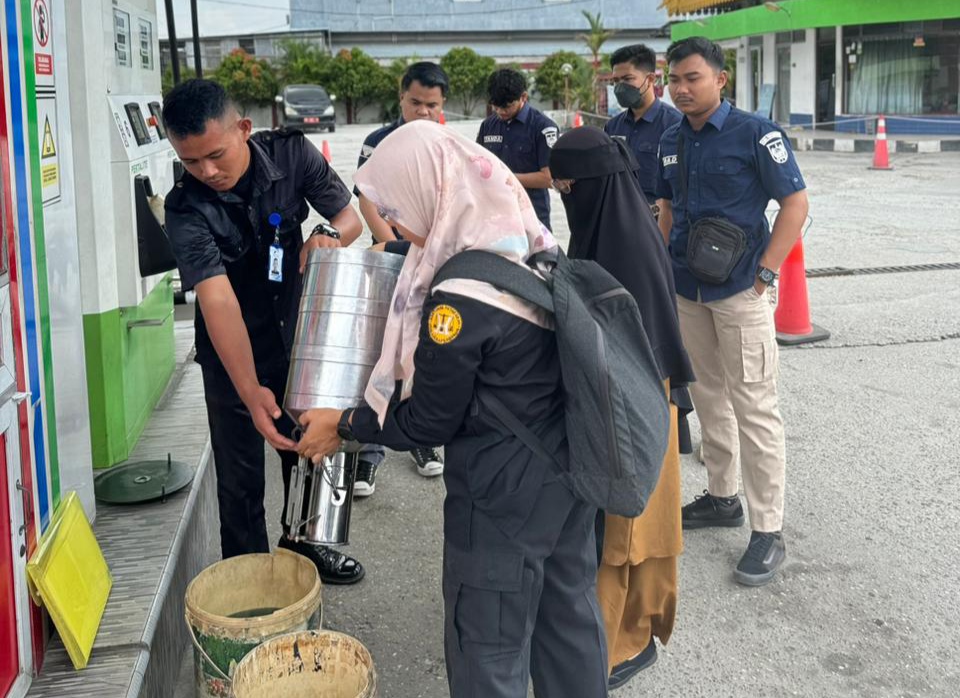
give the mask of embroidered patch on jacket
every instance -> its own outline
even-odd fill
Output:
[[[777,131],[773,131],[768,133],[761,138],[760,144],[766,146],[773,160],[779,164],[785,164],[788,160],[788,153],[781,133]]]
[[[558,130],[556,127],[548,127],[544,129],[543,128],[542,132],[545,138],[547,146],[552,149],[559,137]]]
[[[431,313],[429,320],[429,333],[431,338],[435,343],[443,345],[453,341],[459,334],[462,328],[462,318],[459,312],[451,306],[444,304],[436,307]]]

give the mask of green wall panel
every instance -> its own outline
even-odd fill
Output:
[[[716,40],[800,29],[882,23],[944,19],[960,17],[960,0],[927,0],[911,3],[899,0],[785,0],[778,3],[782,11],[772,11],[763,6],[707,17],[699,21],[690,21],[671,25],[671,39],[676,40],[692,36],[704,36]]]
[[[137,442],[153,410],[163,393],[175,367],[172,284],[169,275],[136,307],[114,309],[103,313],[84,316],[84,326],[93,464],[95,468],[105,468],[127,459]]]

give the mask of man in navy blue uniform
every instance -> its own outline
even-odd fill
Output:
[[[550,150],[558,138],[559,132],[556,123],[528,104],[527,82],[525,77],[516,70],[506,68],[495,71],[490,77],[488,83],[488,98],[495,112],[481,124],[477,138],[477,142],[495,154],[507,165],[527,191],[539,219],[544,226],[551,230],[549,191],[552,184],[552,177],[548,166]]]
[[[399,102],[401,114],[397,120],[370,133],[363,142],[358,162],[358,169],[363,166],[374,150],[387,136],[405,123],[420,120],[440,121],[449,85],[448,77],[438,64],[424,61],[411,64],[405,72],[401,80]],[[385,456],[384,448],[376,444],[364,444],[359,457],[354,493],[354,497],[368,497],[374,493],[376,473]],[[360,211],[376,242],[384,243],[396,240],[402,236],[380,216],[375,205],[354,188],[354,194],[358,197]],[[409,452],[419,474],[425,477],[436,477],[442,475],[444,466],[443,460],[436,448],[418,447]]]
[[[732,108],[720,95],[727,82],[722,48],[701,36],[674,42],[668,50],[670,93],[685,118],[665,132],[661,142],[657,196],[665,201],[659,223],[668,244],[676,281],[681,332],[698,381],[689,386],[702,428],[703,455],[708,471],[708,489],[682,510],[683,528],[742,526],[745,517],[738,495],[738,459],[752,527],[751,540],[735,571],[734,578],[744,585],[762,585],[771,581],[786,557],[782,532],[785,466],[785,438],[777,397],[778,354],[773,317],[772,295],[778,269],[800,235],[809,208],[804,182],[786,136],[773,121]],[[693,274],[687,249],[693,224],[718,226],[707,218],[721,218],[744,232],[747,246],[724,282],[704,282],[705,273]],[[773,198],[781,207],[771,233],[764,213]]]
[[[638,181],[648,203],[652,206],[656,203],[657,157],[660,139],[666,129],[682,120],[680,112],[658,99],[655,92],[656,74],[656,55],[653,50],[642,44],[635,44],[620,48],[613,53],[610,60],[613,74],[614,91],[617,101],[625,110],[607,122],[603,128],[608,135],[625,140],[640,166],[636,173]]]

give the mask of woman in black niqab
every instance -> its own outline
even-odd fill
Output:
[[[631,519],[601,513],[597,527],[603,530],[601,562],[598,573],[597,593],[605,622],[612,684],[653,663],[656,657],[655,635],[665,645],[672,633],[677,601],[677,558],[682,550],[680,483],[677,406],[688,407],[685,386],[695,378],[681,339],[672,268],[661,233],[636,178],[637,162],[624,143],[595,128],[582,126],[564,134],[553,147],[549,163],[553,178],[564,181],[561,191],[571,234],[568,257],[595,260],[618,280],[635,298],[666,389],[671,391],[671,439],[657,485],[642,516]]]

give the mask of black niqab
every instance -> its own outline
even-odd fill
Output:
[[[663,238],[634,173],[638,168],[636,160],[623,143],[592,127],[579,127],[560,137],[552,149],[549,165],[553,178],[575,180],[570,193],[562,196],[571,233],[568,257],[594,260],[618,280],[636,299],[662,378],[670,380],[672,389],[677,390],[695,379],[680,333],[673,273]]]

